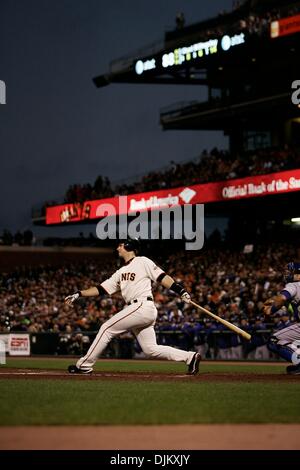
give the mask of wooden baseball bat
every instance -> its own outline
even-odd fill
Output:
[[[225,326],[246,339],[249,340],[251,339],[251,335],[245,331],[217,315],[214,314],[208,310],[202,307],[196,303],[191,300],[190,303],[200,310],[204,313],[208,315],[225,325]]]

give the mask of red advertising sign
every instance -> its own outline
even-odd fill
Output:
[[[46,208],[46,224],[56,224],[72,222],[80,222],[90,219],[99,219],[108,215],[114,215],[129,214],[136,215],[136,212],[140,212],[148,210],[158,210],[169,207],[186,204],[206,203],[255,197],[292,192],[300,190],[300,169],[296,169],[282,172],[255,176],[218,182],[186,186],[172,189],[168,189],[98,200],[87,201],[82,204],[78,203],[60,205]]]
[[[296,15],[294,16],[293,16],[281,19],[271,22],[270,31],[271,38],[274,38],[283,36],[295,33],[300,31],[300,15]]]

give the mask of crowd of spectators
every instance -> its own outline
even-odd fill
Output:
[[[198,159],[182,164],[178,164],[171,162],[171,167],[163,172],[152,172],[145,176],[140,182],[130,187],[126,186],[118,188],[120,193],[125,194],[129,194],[132,192],[149,191],[157,189],[171,188],[186,185],[205,183],[225,180],[254,175],[265,174],[299,167],[300,163],[300,152],[287,148],[283,150],[273,149],[266,150],[262,149],[239,156],[234,156],[227,151],[221,151],[215,148],[210,152],[204,151]]]
[[[278,6],[272,7],[270,4],[268,9],[245,7],[244,2],[237,1],[233,1],[233,11],[237,12],[240,11],[240,13],[235,15],[235,19],[228,18],[228,11],[222,9],[219,13],[217,26],[213,21],[213,26],[209,27],[204,27],[199,31],[197,33],[197,38],[204,41],[213,38],[219,37],[230,32],[233,34],[243,32],[249,35],[264,36],[269,36],[271,22],[291,16],[299,14],[300,10],[300,4],[295,2],[293,5],[282,5],[280,9]],[[185,24],[184,12],[179,12],[176,16],[176,31],[184,29]]]
[[[296,15],[300,12],[300,5],[293,4],[295,5],[285,5],[282,9],[274,8],[270,10],[261,13],[257,13],[253,11],[239,21],[239,22],[236,26],[237,28],[250,34],[260,35],[265,34],[270,35],[270,26],[271,22],[287,17],[291,16]]]
[[[28,229],[23,232],[22,231],[12,232],[6,229],[4,229],[0,235],[0,246],[18,246],[22,247],[31,246],[42,246],[51,247],[55,246],[82,247],[98,247],[103,246],[103,241],[99,239],[91,232],[87,235],[80,231],[77,236],[64,238],[60,237],[51,236],[38,238],[34,235],[32,231]]]
[[[263,11],[258,11],[253,8],[248,9],[244,14],[244,9],[238,20],[234,21],[230,26],[227,22],[222,22],[222,17],[228,13],[224,10],[219,12],[220,26],[211,28],[203,30],[203,39],[208,39],[212,37],[217,37],[227,33],[229,28],[233,33],[244,32],[251,35],[258,35],[260,36],[265,35],[270,36],[270,24],[274,21],[291,16],[299,14],[300,10],[300,4],[295,4],[293,5],[285,5],[280,8],[276,7]],[[238,11],[242,6],[241,2],[238,1],[233,3],[233,10]]]
[[[117,185],[113,188],[108,178],[98,177],[94,186],[87,184],[82,186],[77,184],[70,187],[67,192],[64,202],[82,202],[89,200],[125,195],[187,185],[219,181],[254,175],[271,173],[300,167],[300,151],[287,147],[283,149],[271,148],[247,152],[242,155],[234,155],[227,151],[215,148],[208,152],[205,149],[200,156],[192,161],[181,163],[177,163],[171,161],[169,167],[162,170],[154,171],[147,174],[138,181],[131,184],[125,184]]]
[[[34,238],[33,233],[30,229],[26,229],[26,230],[22,232],[20,231],[15,232],[17,233],[12,233],[12,232],[6,229],[5,228],[0,236],[0,245],[5,245],[9,246],[13,245],[24,246],[30,246],[34,243],[35,239]]]
[[[114,195],[112,190],[110,181],[107,177],[103,177],[99,175],[96,180],[93,186],[90,183],[82,185],[76,184],[70,186],[65,196],[65,202],[83,202],[87,200],[112,197]]]
[[[271,330],[285,327],[294,319],[285,307],[272,318],[264,318],[262,311],[263,302],[270,296],[280,291],[283,286],[282,271],[287,261],[296,257],[294,248],[288,245],[260,246],[251,253],[243,253],[227,249],[221,242],[219,249],[205,248],[198,253],[183,251],[170,256],[163,263],[163,267],[178,282],[182,282],[191,293],[196,302],[220,316],[241,327],[252,334],[252,342],[244,343],[239,336],[229,333],[221,324],[202,315],[193,307],[182,302],[180,298],[160,285],[154,286],[154,298],[158,311],[158,317],[156,327],[160,342],[177,346],[187,349],[198,349],[207,357],[240,357],[253,354],[260,354],[266,359],[266,340]],[[116,269],[110,259],[107,264],[85,263],[78,265],[74,264],[57,267],[43,266],[33,269],[25,268],[3,275],[0,286],[0,332],[49,332],[58,333],[60,338],[59,353],[81,351],[88,348],[92,337],[89,335],[97,331],[103,322],[120,310],[123,306],[123,300],[119,294],[109,297],[84,298],[74,309],[64,304],[64,297],[77,290],[86,288],[105,279]],[[136,355],[141,352],[136,344]]]

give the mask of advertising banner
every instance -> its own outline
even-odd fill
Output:
[[[9,341],[8,346],[9,354],[12,356],[29,356],[30,354],[30,335],[28,334],[11,333],[9,336]]]
[[[297,32],[300,32],[300,15],[296,15],[294,16],[293,16],[277,20],[272,22],[270,28],[270,32],[271,38],[275,38],[288,35],[293,34]]]
[[[300,169],[286,171],[218,182],[193,185],[176,188],[160,190],[130,195],[126,197],[116,197],[97,200],[87,201],[82,204],[78,203],[73,203],[60,205],[46,208],[46,224],[58,224],[74,222],[80,222],[90,219],[99,219],[107,215],[113,210],[116,215],[127,214],[136,215],[136,211],[156,210],[184,204],[202,204],[221,201],[234,200],[278,194],[292,192],[300,190]]]

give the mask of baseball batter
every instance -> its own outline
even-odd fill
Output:
[[[291,304],[294,313],[294,317],[298,323],[293,324],[274,333],[271,337],[268,343],[268,348],[272,351],[277,353],[286,360],[294,364],[287,366],[287,374],[300,375],[300,358],[299,354],[300,348],[300,320],[299,316],[300,312],[300,263],[290,262],[287,266],[284,278],[285,277],[286,284],[280,295],[273,297],[265,302],[263,310],[266,315],[270,315],[276,313],[280,308],[286,304]]]
[[[187,374],[194,375],[198,374],[201,357],[199,353],[183,351],[172,347],[157,345],[154,327],[157,315],[157,310],[154,303],[152,294],[151,281],[160,282],[164,287],[172,290],[180,296],[184,302],[189,303],[191,298],[183,286],[177,283],[150,259],[143,256],[137,256],[139,245],[138,240],[127,240],[118,245],[117,252],[124,261],[124,265],[114,273],[111,277],[100,284],[85,290],[79,291],[66,297],[65,302],[71,306],[78,298],[102,295],[111,295],[120,291],[125,302],[125,307],[102,325],[94,341],[85,356],[79,359],[76,364],[69,366],[68,371],[72,373],[88,374],[92,372],[95,362],[113,338],[129,330],[135,335],[144,353],[148,356],[154,358],[185,362],[188,366]]]

